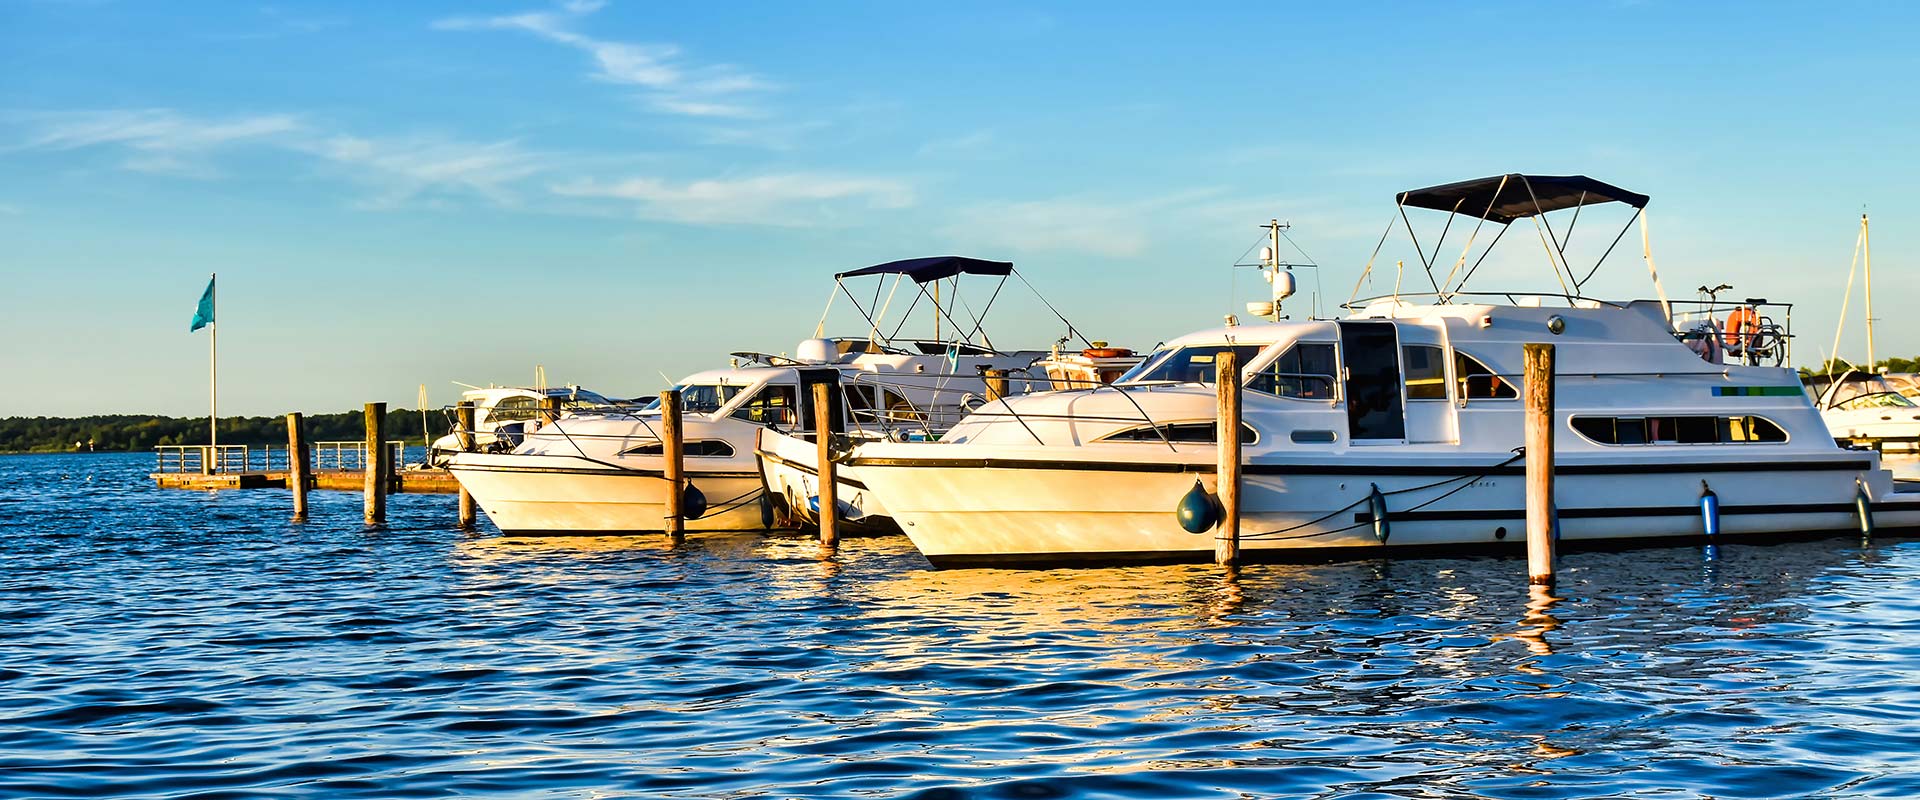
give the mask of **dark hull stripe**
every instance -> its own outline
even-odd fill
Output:
[[[1270,548],[1244,547],[1239,551],[1243,561],[1250,563],[1323,563],[1372,560],[1384,558],[1455,557],[1476,555],[1519,556],[1525,555],[1525,535],[1513,535],[1502,541],[1445,544]],[[1211,563],[1214,555],[1211,547],[1202,550],[1032,553],[1012,554],[927,556],[934,568],[1002,567],[1047,568],[1066,566],[1115,566],[1141,564]],[[1723,534],[1716,542],[1701,534],[1607,539],[1560,540],[1556,548],[1559,552],[1607,552],[1661,547],[1698,546],[1709,544],[1759,546],[1778,543],[1859,537],[1856,530],[1737,534]],[[1904,539],[1920,535],[1920,527],[1877,529],[1875,537]]]
[[[808,475],[818,476],[817,470],[811,466],[780,457],[772,453],[764,451],[757,451],[757,455],[763,459],[794,468]],[[837,474],[836,483],[845,485],[864,490],[868,488],[863,482],[843,476]]]
[[[1628,518],[1642,517],[1699,519],[1701,510],[1694,506],[1671,506],[1667,507],[1616,507],[1560,509],[1559,517],[1569,519]],[[1388,521],[1471,521],[1506,522],[1525,521],[1525,509],[1510,509],[1423,511],[1394,512],[1389,504]],[[1854,504],[1848,502],[1729,506],[1721,506],[1721,515],[1758,515],[1812,513],[1856,514]],[[1881,503],[1871,503],[1872,511],[1920,511],[1920,503]],[[1372,522],[1372,513],[1360,512],[1353,515],[1353,522]]]
[[[1217,470],[1214,463],[1099,462],[1003,459],[936,459],[857,457],[850,462],[853,466],[1006,469],[1069,471],[1165,473],[1211,473]],[[1870,460],[1810,460],[1804,461],[1693,462],[1689,463],[1648,462],[1613,464],[1573,464],[1556,466],[1555,475],[1588,475],[1816,471],[1858,471],[1870,469]],[[1429,464],[1392,465],[1327,463],[1307,464],[1246,464],[1242,474],[1256,475],[1459,476],[1468,475],[1513,476],[1524,475],[1524,465],[1472,464],[1437,465]]]
[[[664,479],[663,470],[627,468],[618,470],[562,467],[532,467],[485,465],[449,466],[449,471],[456,473],[464,472],[519,473],[585,475],[617,477],[642,477]],[[700,471],[691,469],[686,472],[688,479],[705,478],[757,478],[758,472],[732,472]]]

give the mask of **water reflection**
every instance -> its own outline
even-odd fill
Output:
[[[1725,797],[1920,796],[1920,772],[1901,755],[1920,750],[1920,645],[1920,545],[1894,540],[1722,546],[1715,560],[1686,549],[1567,555],[1555,592],[1531,589],[1518,559],[1460,558],[1241,567],[1171,566],[1102,570],[933,572],[903,539],[847,539],[829,556],[812,539],[696,534],[674,549],[662,538],[452,536],[449,498],[395,497],[388,531],[360,531],[356,497],[317,495],[314,522],[286,525],[283,492],[139,493],[108,470],[90,482],[0,463],[0,601],[9,619],[0,640],[0,795],[231,794],[388,797],[396,794],[702,797],[1711,796]]]

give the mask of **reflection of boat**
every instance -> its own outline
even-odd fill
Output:
[[[1604,302],[1574,295],[1580,281],[1559,249],[1554,272],[1571,290],[1526,301],[1477,301],[1448,277],[1431,305],[1415,305],[1399,295],[1349,304],[1349,319],[1278,322],[1201,331],[1169,342],[1112,388],[1017,397],[987,405],[933,443],[872,442],[856,445],[848,461],[934,565],[1043,564],[1082,561],[1206,559],[1214,549],[1209,524],[1190,534],[1174,512],[1211,482],[1216,458],[1214,364],[1222,350],[1237,353],[1245,389],[1242,553],[1255,558],[1288,550],[1391,551],[1404,547],[1518,544],[1525,516],[1519,389],[1523,343],[1551,342],[1560,353],[1555,435],[1560,533],[1568,541],[1663,539],[1703,535],[1705,497],[1716,500],[1713,523],[1726,537],[1859,529],[1856,499],[1888,526],[1920,526],[1920,494],[1898,492],[1877,454],[1837,449],[1790,371],[1779,367],[1707,364],[1677,340],[1667,301]],[[1468,214],[1501,225],[1595,204],[1622,201],[1642,220],[1647,198],[1588,178],[1508,175],[1403,193],[1399,205]]]
[[[461,401],[474,404],[474,447],[483,451],[506,450],[520,443],[527,423],[544,418],[549,399],[558,399],[564,411],[578,413],[594,409],[608,410],[643,405],[652,398],[633,401],[616,401],[577,386],[543,388],[511,387],[471,388],[462,394]],[[461,447],[457,434],[449,433],[434,441],[428,451],[427,462],[429,466],[440,466]]]
[[[1855,370],[1847,370],[1836,376],[1818,375],[1805,379],[1807,393],[1812,396],[1830,434],[1835,440],[1884,439],[1920,441],[1920,406],[1903,393],[1884,376],[1872,375]]]
[[[883,308],[860,308],[870,330],[868,336],[803,340],[792,357],[736,352],[747,363],[691,375],[674,387],[681,393],[684,464],[691,490],[707,508],[685,520],[687,530],[734,530],[763,528],[762,479],[755,450],[756,437],[765,427],[811,427],[812,387],[819,382],[837,386],[836,421],[850,432],[927,431],[946,425],[987,391],[983,370],[1022,374],[1041,352],[995,350],[980,331],[978,316],[963,329],[950,292],[947,301],[932,300],[941,324],[932,340],[887,336]],[[638,411],[565,417],[530,434],[508,453],[460,453],[449,466],[499,528],[512,532],[638,532],[664,529],[667,492],[658,403]],[[937,294],[929,285],[956,281],[961,275],[1010,276],[1013,265],[955,256],[894,262],[840,274],[835,278],[893,276],[909,279],[924,298]],[[799,514],[813,494],[811,472],[795,472],[772,483],[782,506],[768,509],[778,527],[790,509]],[[859,491],[842,491],[841,499],[857,517],[865,499]]]

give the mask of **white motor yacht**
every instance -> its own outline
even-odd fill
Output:
[[[1838,441],[1894,441],[1909,446],[1920,441],[1920,405],[1894,385],[1887,376],[1870,374],[1856,370],[1847,370],[1837,375],[1818,375],[1805,380],[1807,393],[1811,396],[1832,437]]]
[[[1175,509],[1216,491],[1214,359],[1223,349],[1237,352],[1243,389],[1242,555],[1248,559],[1387,554],[1441,547],[1522,547],[1525,523],[1523,425],[1519,386],[1524,343],[1555,344],[1559,364],[1554,422],[1558,532],[1564,543],[1695,542],[1715,528],[1720,538],[1763,540],[1779,536],[1920,525],[1920,493],[1900,491],[1876,453],[1838,448],[1791,371],[1780,367],[1711,363],[1680,341],[1666,300],[1614,303],[1579,297],[1580,274],[1565,267],[1563,238],[1548,225],[1556,278],[1573,280],[1562,295],[1469,295],[1453,279],[1472,251],[1473,234],[1444,282],[1424,263],[1437,291],[1423,304],[1403,295],[1352,303],[1345,319],[1266,322],[1199,331],[1169,342],[1111,387],[1010,397],[984,406],[932,443],[872,442],[855,445],[845,460],[935,567],[1208,560],[1214,550],[1213,531],[1188,532]],[[1515,174],[1403,193],[1396,208],[1437,209],[1501,225],[1615,200],[1632,207],[1644,234],[1646,197],[1589,178]]]
[[[470,387],[462,393],[461,401],[474,404],[474,447],[484,451],[509,449],[521,442],[526,425],[547,413],[549,399],[558,399],[564,412],[580,413],[591,410],[615,410],[628,406],[644,406],[651,398],[634,401],[618,401],[577,386],[536,388],[491,386],[487,387]],[[449,433],[435,440],[428,449],[427,466],[439,467],[462,448],[457,433]]]
[[[740,352],[731,368],[696,373],[677,383],[683,410],[683,461],[690,486],[684,506],[687,531],[783,528],[806,510],[793,508],[784,498],[812,498],[817,491],[777,491],[765,501],[756,448],[756,435],[770,427],[810,427],[813,383],[833,386],[835,427],[849,435],[879,435],[881,419],[890,430],[922,430],[927,437],[960,417],[964,409],[985,402],[987,369],[1006,375],[1016,386],[1043,351],[1001,351],[986,338],[980,323],[988,308],[965,316],[955,303],[958,280],[962,275],[1007,277],[1014,274],[1011,263],[950,256],[892,262],[836,275],[836,282],[865,318],[867,336],[805,339],[792,357]],[[658,402],[646,409],[621,413],[566,416],[526,433],[521,444],[504,453],[461,453],[448,466],[499,529],[522,533],[626,533],[664,530],[669,483],[665,479]],[[933,339],[900,337],[901,326],[888,319],[885,305],[874,308],[860,303],[845,286],[846,278],[889,277],[910,283],[938,320]],[[858,519],[864,498],[855,491],[842,491],[842,514]],[[787,479],[798,485],[806,476],[796,474]],[[949,287],[944,300],[938,296],[941,284]]]

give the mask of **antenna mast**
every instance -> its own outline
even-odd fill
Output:
[[[1872,287],[1871,258],[1868,215],[1863,212],[1861,223],[1861,239],[1864,262],[1868,373],[1874,373],[1876,365],[1873,328],[1874,318],[1872,307]]]

